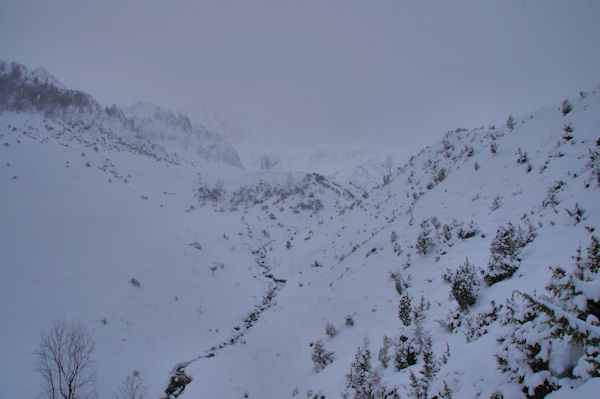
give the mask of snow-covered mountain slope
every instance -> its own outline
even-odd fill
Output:
[[[249,397],[290,397],[297,394],[313,397],[340,397],[344,391],[351,396],[357,392],[347,389],[347,375],[359,345],[371,349],[374,378],[390,389],[396,388],[402,397],[420,397],[442,395],[446,388],[456,397],[524,397],[521,386],[529,384],[531,396],[542,395],[545,377],[550,390],[563,386],[562,396],[578,397],[569,387],[581,384],[587,377],[569,379],[559,368],[560,342],[554,342],[557,349],[546,366],[540,365],[523,382],[518,375],[500,372],[497,359],[504,347],[496,340],[515,336],[515,325],[502,322],[510,317],[508,302],[515,292],[549,298],[544,289],[552,274],[549,266],[560,266],[572,271],[577,247],[587,248],[599,222],[598,162],[600,114],[597,89],[573,101],[574,109],[563,116],[560,105],[553,105],[517,119],[513,130],[489,128],[448,132],[442,141],[416,154],[384,184],[346,203],[332,201],[312,219],[297,219],[285,209],[294,209],[295,199],[275,197],[247,210],[268,234],[269,251],[266,256],[274,275],[287,279],[276,304],[245,337],[245,345],[220,351],[216,357],[191,363],[186,370],[201,381],[189,385],[189,397],[215,396],[238,397],[247,391]],[[511,223],[523,232],[522,248],[515,251],[520,261],[512,276],[489,286],[483,280],[493,275],[491,245],[500,229]],[[474,267],[475,303],[462,309],[451,294],[468,273],[456,271],[466,263]],[[316,374],[311,361],[315,342],[320,340],[333,355],[333,361]],[[395,370],[393,357],[407,348],[404,339],[418,352],[415,365]],[[428,380],[421,374],[426,337],[431,339],[436,364]],[[400,298],[410,298],[409,326],[398,319]],[[376,358],[386,335],[391,359],[387,368]],[[575,357],[562,365],[573,374],[584,357]],[[331,338],[326,332],[326,325],[331,322],[339,332]],[[596,284],[589,295],[591,303],[600,297]],[[587,328],[596,331],[595,316],[589,316]],[[551,340],[541,333],[538,341],[545,345]],[[344,325],[348,315],[355,321],[353,326]],[[420,316],[418,324],[410,315],[413,310]],[[217,384],[223,374],[229,379]]]
[[[216,133],[212,133],[199,126],[193,126],[186,116],[163,110],[154,105],[141,102],[122,110],[115,105],[104,108],[89,94],[68,89],[45,70],[41,68],[32,71],[19,64],[0,61],[0,110],[40,114],[65,126],[62,130],[89,141],[95,141],[105,145],[126,147],[156,158],[166,159],[174,163],[186,162],[198,166],[205,166],[215,162],[236,167],[243,167],[238,155],[233,147]]]
[[[49,328],[55,318],[78,319],[93,331],[100,397],[110,397],[134,368],[144,378],[149,397],[175,397],[165,393],[174,374],[192,377],[179,398],[395,397],[424,397],[497,398],[542,397],[553,389],[548,398],[586,397],[599,383],[592,372],[598,326],[595,307],[600,299],[595,270],[585,251],[599,227],[600,95],[597,88],[570,100],[573,109],[565,114],[558,103],[514,119],[513,129],[491,127],[452,131],[390,173],[383,165],[365,165],[365,173],[350,172],[337,176],[269,171],[256,172],[210,164],[199,171],[192,162],[175,162],[171,157],[183,142],[161,135],[162,126],[185,132],[186,120],[142,103],[114,114],[124,123],[159,126],[142,139],[162,141],[166,156],[137,149],[129,141],[119,140],[92,124],[90,128],[37,113],[5,111],[0,116],[0,221],[1,298],[2,302],[0,397],[42,397],[30,354],[38,347],[40,331]],[[555,294],[545,289],[553,274],[549,266],[565,268],[565,294]],[[551,309],[573,328],[560,331],[543,309]],[[583,251],[578,270],[572,258],[580,245]],[[362,364],[364,379],[351,364]],[[378,394],[361,396],[369,387]],[[524,298],[532,298],[537,314]],[[360,346],[363,363],[355,360]]]
[[[234,148],[230,144],[226,145],[219,135],[212,133],[200,126],[193,126],[187,116],[163,110],[157,106],[141,101],[123,109],[124,114],[133,121],[134,127],[138,129],[143,137],[154,143],[160,144],[170,152],[186,155],[190,159],[198,158],[224,162],[235,166],[242,167],[240,159]]]

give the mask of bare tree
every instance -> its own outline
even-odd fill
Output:
[[[134,370],[132,374],[128,376],[122,384],[117,391],[115,395],[115,399],[145,399],[147,396],[147,388],[143,384],[143,380],[141,376],[139,371]]]
[[[36,370],[40,372],[44,380],[43,386],[46,390],[49,399],[93,399],[97,398],[96,387],[96,373],[95,362],[92,357],[95,346],[92,336],[86,327],[76,321],[68,322],[63,319],[54,321],[54,327],[41,333],[41,341],[38,351],[34,352],[36,360]]]

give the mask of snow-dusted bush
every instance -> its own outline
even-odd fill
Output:
[[[390,242],[391,242],[394,253],[398,256],[402,254],[402,250],[401,246],[397,241],[398,237],[396,232],[394,231],[392,231],[390,235]]]
[[[559,212],[556,208],[560,203],[556,197],[556,194],[561,191],[564,190],[565,182],[561,180],[557,180],[549,187],[546,198],[542,201],[542,208],[546,208],[547,206],[551,206],[555,214]]]
[[[579,207],[578,203],[575,203],[573,210],[565,209],[565,210],[569,216],[571,216],[574,220],[574,225],[575,225],[587,219],[585,215],[585,210]]]
[[[451,280],[452,287],[451,290],[452,295],[458,303],[461,310],[465,311],[476,302],[479,289],[481,284],[478,269],[469,263],[468,259],[466,259],[465,264],[460,266],[456,271]]]
[[[421,231],[417,238],[415,246],[417,250],[417,253],[421,255],[425,255],[431,251],[435,245],[435,244],[432,238],[432,232],[430,219],[425,219],[420,223]]]
[[[400,300],[398,312],[398,316],[399,318],[405,326],[409,326],[412,321],[412,308],[411,299],[408,294],[404,294]]]
[[[447,172],[445,168],[440,168],[435,174],[433,178],[434,183],[437,184],[444,180],[446,178]]]
[[[590,147],[589,151],[589,155],[588,162],[586,166],[591,169],[591,180],[595,180],[597,185],[600,186],[600,152],[593,150]],[[600,140],[599,138],[595,145],[600,146]]]
[[[518,155],[517,162],[517,164],[521,165],[523,164],[527,165],[527,173],[528,173],[532,170],[532,166],[529,160],[527,152],[522,152],[521,148],[518,148],[516,155]]]
[[[423,347],[423,365],[418,376],[411,370],[410,374],[411,384],[411,394],[418,399],[426,399],[428,396],[428,392],[430,384],[440,368],[440,364],[435,358],[432,351],[432,344],[431,337],[426,337]]]
[[[510,331],[500,340],[501,349],[497,356],[499,369],[510,375],[512,381],[522,385],[524,392],[531,397],[542,397],[552,391],[564,386],[578,385],[590,378],[600,377],[600,293],[598,289],[600,264],[600,243],[596,237],[592,237],[583,259],[580,247],[574,259],[574,265],[566,268],[560,267],[552,268],[552,277],[546,288],[548,295],[532,295],[516,291],[507,302],[507,312],[504,323]]]
[[[314,343],[310,343],[313,348],[313,352],[311,356],[314,365],[314,369],[317,373],[324,369],[328,365],[333,362],[334,358],[334,351],[327,351],[324,346],[321,340],[319,340]]]
[[[345,316],[345,325],[349,327],[350,327],[354,326],[355,322],[352,316],[348,314],[348,315]]]
[[[484,274],[484,280],[488,285],[492,285],[496,283],[509,278],[515,273],[519,266],[521,260],[519,256],[521,249],[531,242],[532,242],[536,234],[530,222],[526,220],[527,226],[527,230],[515,226],[509,222],[507,226],[501,226],[497,231],[495,236],[490,245],[490,258],[487,269]]]
[[[406,336],[401,336],[395,346],[395,351],[393,356],[394,366],[397,371],[400,371],[404,369],[417,363],[417,358],[420,350],[420,346],[412,339],[407,338]]]
[[[492,154],[496,154],[498,150],[498,147],[496,141],[492,141],[490,145],[490,151]]]
[[[457,235],[461,240],[469,239],[469,238],[473,237],[479,233],[479,231],[473,221],[472,221],[466,226],[461,225],[458,230]]]
[[[509,131],[511,131],[514,129],[515,123],[514,119],[512,115],[509,115],[506,122],[506,126]]]
[[[393,340],[385,335],[384,334],[382,346],[379,351],[378,354],[378,358],[384,368],[388,367],[391,360],[391,357],[389,353],[389,349],[390,349],[393,343]]]
[[[572,111],[573,108],[571,104],[568,99],[566,99],[562,101],[561,106],[561,112],[563,116],[567,115],[568,113]]]
[[[379,375],[373,368],[371,364],[371,354],[368,348],[358,347],[357,351],[355,355],[355,359],[351,364],[350,370],[346,375],[346,391],[343,396],[347,397],[352,393],[354,399],[374,399],[399,398],[396,389],[389,389],[383,384]]]
[[[498,209],[502,206],[503,201],[502,201],[503,199],[501,195],[496,195],[496,196],[492,202],[490,209],[492,212]]]
[[[441,234],[443,239],[448,242],[449,241],[452,239],[452,227],[446,224],[445,223],[442,227],[442,229]]]
[[[220,269],[224,269],[224,264],[222,263],[217,262],[213,264],[209,267],[209,271],[210,270],[212,275],[214,276],[216,271]]]
[[[487,308],[474,315],[467,315],[464,319],[464,324],[465,328],[464,334],[467,342],[471,342],[488,333],[488,327],[499,318],[499,312],[503,307],[502,303],[498,305],[492,300]]]
[[[403,295],[405,289],[409,287],[409,282],[405,280],[399,272],[390,272],[390,279],[394,282],[394,286],[396,291],[399,295]]]
[[[330,337],[335,337],[333,336],[337,335],[338,331],[333,324],[334,323],[328,322],[326,325],[325,330],[326,334]]]
[[[306,393],[306,395],[307,399],[326,399],[326,397],[321,391],[313,392],[312,390],[308,390]]]

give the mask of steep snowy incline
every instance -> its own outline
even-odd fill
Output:
[[[269,233],[270,250],[267,254],[275,275],[286,277],[286,288],[277,296],[277,306],[272,307],[244,337],[244,342],[221,352],[217,356],[190,365],[187,370],[195,379],[183,397],[291,397],[296,395],[335,398],[346,392],[351,396],[357,392],[347,387],[347,377],[358,346],[369,348],[380,385],[407,397],[442,395],[447,388],[454,397],[525,397],[519,383],[500,371],[495,357],[502,351],[497,339],[509,334],[511,325],[501,323],[507,316],[506,303],[515,289],[525,293],[542,293],[551,276],[549,266],[569,266],[579,244],[586,248],[600,221],[598,198],[598,160],[591,166],[590,155],[598,152],[599,104],[597,89],[573,101],[573,110],[563,116],[560,105],[550,106],[516,119],[513,130],[492,127],[448,132],[442,141],[421,151],[379,187],[338,206],[325,206],[310,218],[295,218],[293,197],[263,201],[247,210],[246,220]],[[509,224],[522,228],[525,235],[530,225],[534,233],[520,253],[520,265],[512,277],[487,287],[479,271],[489,274],[490,246],[499,229]],[[476,267],[473,281],[478,283],[475,303],[462,309],[451,292],[457,269],[467,261]],[[331,362],[323,359],[323,369],[316,373],[312,359],[317,341],[334,354]],[[431,338],[436,371],[426,380],[422,375],[427,338]],[[395,365],[395,356],[400,360],[405,350],[408,341],[416,350],[415,365]],[[408,326],[398,318],[400,299],[409,297]],[[386,367],[377,359],[386,335],[390,359]],[[572,397],[581,397],[567,387],[579,385],[583,381],[563,379],[562,384]],[[585,219],[579,222],[571,215],[578,208],[584,210]],[[325,204],[337,203],[323,194],[313,194]],[[337,332],[330,335],[326,334],[327,323],[332,323]],[[354,323],[345,324],[348,315]]]
[[[109,141],[111,145],[129,146],[133,150],[157,158],[167,159],[176,163],[186,162],[198,167],[202,167],[217,163],[239,168],[243,166],[235,149],[218,134],[209,132],[204,128],[192,125],[186,116],[163,110],[156,106],[146,103],[140,103],[124,110],[114,105],[104,108],[90,95],[76,90],[70,90],[42,68],[32,71],[19,64],[0,61],[0,110],[5,111],[35,113],[62,124],[79,136],[87,136],[88,140],[98,140]]]

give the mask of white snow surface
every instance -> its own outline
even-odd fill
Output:
[[[527,293],[542,292],[550,276],[549,266],[569,266],[578,246],[589,243],[589,230],[600,227],[600,192],[586,163],[600,133],[600,96],[596,87],[583,98],[570,98],[575,109],[563,117],[558,102],[517,118],[514,130],[482,128],[448,132],[442,140],[426,148],[393,170],[390,183],[382,184],[381,175],[349,171],[328,177],[281,171],[252,171],[215,163],[176,162],[103,138],[98,127],[82,130],[36,113],[3,111],[0,117],[0,310],[0,398],[43,398],[31,355],[39,343],[40,334],[57,318],[78,319],[94,333],[100,398],[112,397],[118,386],[133,369],[141,371],[151,399],[163,396],[173,368],[184,362],[186,373],[194,378],[180,398],[288,398],[320,392],[328,398],[340,398],[357,347],[367,342],[384,383],[409,398],[410,371],[418,372],[423,362],[399,372],[382,366],[376,358],[384,335],[395,337],[413,332],[397,318],[399,297],[388,274],[397,271],[411,283],[407,290],[416,305],[421,297],[430,304],[423,321],[438,359],[448,345],[451,356],[437,374],[428,393],[432,396],[446,383],[456,398],[488,398],[495,392],[503,392],[505,398],[525,397],[496,367],[497,338],[507,331],[494,321],[479,338],[466,342],[464,327],[448,333],[439,323],[458,307],[441,275],[466,261],[484,269],[489,258],[489,246],[497,228],[526,214],[537,229],[537,238],[523,250],[521,266],[511,279],[481,289],[471,316],[488,309],[492,300],[501,305],[516,289]],[[170,128],[183,133],[190,121],[141,102],[123,111],[150,136],[165,145],[167,154],[185,148],[185,139],[172,144]],[[467,226],[471,221],[479,232],[471,238],[437,242],[431,253],[421,256],[413,248],[423,219],[435,216],[443,223]],[[335,353],[335,361],[317,374],[313,369],[310,344],[318,340]],[[550,398],[588,398],[598,389],[598,378],[573,389],[554,392]],[[556,210],[541,205],[549,189],[559,179],[566,183]],[[256,201],[234,201],[233,193],[243,187],[273,189]],[[198,200],[197,189],[201,186],[211,187],[221,181],[226,194],[218,201]],[[585,211],[585,220],[576,224],[566,211],[577,205]],[[518,149],[527,153],[532,170],[516,162]],[[432,171],[446,168],[446,178],[431,186]],[[395,231],[403,253],[397,256],[389,239]],[[324,334],[326,323],[333,322],[339,333],[332,338]],[[565,124],[574,126],[573,139],[563,139]],[[351,328],[343,323],[347,314],[356,321]],[[490,153],[491,141],[497,142],[497,154]],[[492,204],[498,196],[502,206],[492,210]],[[142,284],[138,288],[129,283],[133,277]],[[208,133],[188,127],[199,136]],[[155,130],[144,128],[151,119]]]

